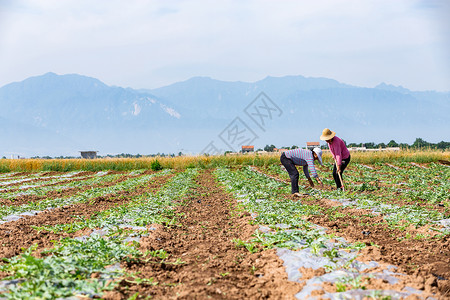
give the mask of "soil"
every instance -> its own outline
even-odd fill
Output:
[[[369,260],[382,261],[399,267],[399,271],[417,278],[421,284],[415,285],[423,289],[432,290],[431,286],[426,287],[425,282],[432,283],[439,291],[444,299],[450,299],[450,235],[441,238],[413,239],[418,234],[429,234],[434,237],[437,232],[430,231],[428,226],[417,228],[410,227],[405,231],[389,227],[385,220],[379,215],[375,215],[369,210],[345,208],[338,203],[328,200],[305,196],[299,200],[311,205],[319,205],[323,213],[330,208],[337,208],[336,212],[341,213],[344,217],[331,218],[326,214],[308,216],[307,220],[315,224],[327,228],[329,233],[334,233],[350,242],[361,242],[366,244],[366,248],[362,250],[363,255],[357,259],[362,260]],[[412,236],[398,241],[398,237],[405,237],[407,232]],[[275,175],[267,175],[285,182]],[[412,203],[404,203],[410,205]]]
[[[52,247],[52,240],[58,240],[65,237],[71,237],[84,235],[91,232],[78,232],[71,234],[63,233],[59,234],[43,231],[39,232],[30,226],[51,226],[59,224],[69,224],[78,220],[77,217],[89,218],[93,214],[103,211],[115,206],[127,203],[129,198],[133,196],[140,195],[147,192],[153,192],[159,189],[173,174],[169,175],[154,177],[150,183],[143,186],[132,191],[124,191],[113,194],[95,198],[88,203],[79,203],[58,208],[44,211],[34,216],[26,216],[16,221],[4,223],[0,225],[0,243],[2,246],[0,249],[0,257],[10,258],[21,253],[23,248],[27,249],[34,244],[38,245],[37,251]]]
[[[249,224],[251,217],[247,212],[237,212],[236,201],[215,183],[211,171],[206,170],[197,179],[198,186],[195,191],[195,195],[183,200],[182,205],[178,207],[177,212],[183,215],[178,226],[158,226],[158,230],[150,236],[141,240],[142,251],[164,249],[171,256],[165,262],[154,258],[150,263],[141,261],[121,265],[131,272],[139,272],[141,278],[154,278],[157,286],[136,285],[124,280],[116,290],[105,295],[104,299],[127,299],[138,291],[143,300],[147,295],[155,299],[294,299],[294,295],[300,290],[300,284],[288,281],[282,262],[276,255],[274,249],[251,254],[246,248],[236,246],[235,240],[248,241],[257,227]],[[182,260],[182,264],[176,264],[177,259]]]
[[[156,285],[136,284],[130,278],[121,281],[116,289],[106,293],[104,299],[127,299],[139,292],[138,300],[150,296],[154,299],[293,299],[302,288],[304,284],[288,281],[283,263],[273,250],[260,250],[256,253],[251,253],[244,247],[238,247],[236,241],[249,241],[257,227],[252,225],[249,213],[239,210],[235,199],[216,183],[210,170],[205,170],[196,178],[197,185],[188,198],[181,199],[176,209],[179,220],[177,225],[150,225],[156,228],[150,236],[140,239],[142,252],[164,249],[170,256],[164,260],[149,256],[145,259],[122,263],[122,267],[130,272],[138,272],[140,278],[153,278]],[[301,201],[308,204],[318,204],[323,212],[332,208],[348,217],[331,218],[326,214],[309,216],[308,220],[351,242],[362,242],[367,245],[358,259],[365,261],[374,260],[382,264],[390,264],[400,267],[397,271],[408,275],[405,281],[412,287],[435,294],[435,299],[450,299],[450,239],[448,235],[440,239],[396,239],[405,235],[405,231],[389,228],[381,216],[374,215],[369,211],[345,208],[332,201],[307,196],[294,200],[286,193],[285,201]],[[90,230],[69,234],[56,234],[35,230],[31,226],[55,225],[75,222],[76,216],[89,217],[97,212],[126,203],[130,196],[158,190],[172,175],[153,178],[151,183],[134,190],[96,198],[89,204],[80,203],[51,210],[0,225],[0,257],[12,257],[34,244],[38,245],[37,252],[53,246],[52,240],[89,234]],[[324,270],[302,269],[303,280],[321,274]],[[387,288],[386,283],[373,280],[366,287],[380,289]],[[418,233],[429,233],[428,227],[406,229],[413,236]],[[327,292],[335,292],[333,285],[323,287]],[[120,181],[130,177],[122,176]],[[7,274],[0,274],[1,279]],[[77,189],[74,193],[85,189]]]
[[[399,271],[407,274],[424,276],[424,278],[433,277],[437,279],[438,286],[441,292],[450,296],[450,238],[448,235],[439,239],[418,239],[411,238],[419,234],[425,234],[429,233],[426,227],[417,229],[413,228],[407,228],[412,237],[400,241],[396,238],[405,236],[406,232],[396,229],[390,228],[386,223],[381,216],[366,217],[372,212],[364,210],[352,209],[341,207],[336,211],[346,216],[330,220],[328,215],[309,216],[308,220],[318,225],[328,228],[328,232],[343,237],[350,242],[362,242],[366,244],[366,248],[362,249],[362,254],[368,254],[366,260],[383,261],[399,267]],[[317,204],[324,208],[335,207],[336,203],[324,199],[314,200],[307,204]],[[357,259],[364,260],[362,257]]]

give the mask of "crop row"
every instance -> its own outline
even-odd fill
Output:
[[[62,179],[66,179],[74,176],[81,172],[77,171],[75,172],[71,172],[57,175],[53,175],[47,176],[42,174],[46,172],[42,172],[23,175],[23,173],[19,176],[14,176],[13,174],[9,173],[6,174],[0,177],[0,186],[2,189],[9,188],[8,185],[16,186],[17,184],[24,183],[35,180],[40,180],[57,179],[55,180]]]
[[[381,272],[375,270],[365,271],[380,265],[376,262],[364,263],[358,261],[359,250],[367,246],[363,243],[356,243],[352,244],[333,234],[328,234],[325,229],[307,221],[308,217],[328,212],[317,205],[308,204],[308,201],[293,201],[288,198],[290,187],[284,183],[255,172],[248,168],[235,171],[225,168],[219,168],[215,173],[219,182],[223,183],[228,191],[234,194],[237,199],[241,199],[242,208],[251,212],[255,223],[260,225],[260,229],[254,234],[255,238],[247,242],[242,241],[238,244],[245,247],[252,252],[258,250],[258,245],[264,247],[276,247],[278,255],[283,259],[290,280],[302,282],[303,275],[299,272],[299,268],[325,269],[325,274],[305,280],[303,290],[295,296],[299,299],[310,297],[315,290],[323,292],[321,283],[327,282],[334,285],[336,292],[327,292],[323,295],[335,299],[344,299],[370,297],[386,297],[401,298],[422,292],[410,288],[403,290],[388,289],[384,290],[365,290],[365,283],[370,282],[370,278],[384,280],[392,285],[399,281],[390,270],[385,269]]]
[[[391,194],[395,193],[396,197],[406,202],[413,202],[417,201],[426,203],[447,205],[450,209],[450,203],[446,204],[445,200],[449,200],[450,180],[450,172],[449,167],[433,163],[426,168],[427,169],[409,165],[408,168],[400,168],[404,164],[399,164],[398,168],[394,169],[393,166],[381,165],[379,169],[370,169],[366,168],[348,172],[345,176],[351,181],[360,183],[353,188],[358,191],[372,190],[376,191],[387,196]]]
[[[450,173],[447,167],[437,164],[430,164],[427,170],[409,165],[409,169],[403,169],[402,173],[393,176],[363,165],[355,164],[354,168],[349,166],[345,173],[344,179],[347,184],[347,192],[321,189],[305,189],[304,191],[319,199],[324,198],[341,203],[345,207],[370,210],[377,214],[382,214],[390,226],[404,229],[411,225],[418,227],[426,225],[430,225],[444,234],[450,234],[450,192]],[[263,170],[269,174],[273,174],[286,180],[287,174],[280,166],[275,165]],[[324,184],[334,186],[334,181],[329,173],[318,172],[323,179]],[[388,183],[387,187],[379,185],[381,181]],[[394,182],[402,182],[401,188]],[[417,205],[417,203],[424,203],[427,205]],[[438,206],[445,210],[437,210]]]
[[[83,297],[101,297],[104,291],[113,289],[121,279],[137,283],[156,284],[153,278],[139,278],[139,274],[129,273],[120,268],[120,262],[134,260],[151,261],[164,261],[168,255],[163,249],[142,253],[139,249],[139,237],[148,234],[148,230],[141,231],[142,227],[133,227],[174,220],[173,209],[182,197],[189,192],[195,182],[192,180],[198,175],[196,170],[191,169],[176,175],[171,179],[154,194],[146,193],[132,198],[130,202],[122,207],[118,207],[102,212],[91,218],[78,223],[68,231],[72,232],[83,228],[101,228],[90,235],[79,238],[66,238],[56,242],[54,248],[41,253],[44,257],[37,257],[34,253],[34,248],[30,248],[22,254],[7,260],[4,264],[0,266],[0,271],[10,274],[3,283],[9,283],[3,291],[2,296],[8,299],[52,299],[76,295]],[[135,182],[114,190],[113,193],[123,189],[131,190],[139,183]],[[154,175],[139,177],[140,183],[149,182]],[[38,228],[38,230],[52,230],[57,231],[64,230],[64,223],[62,227],[48,228]],[[159,175],[166,174],[171,171],[163,171]]]
[[[170,170],[163,170],[165,171],[150,175],[143,175],[139,177],[131,178],[111,186],[103,187],[95,187],[71,196],[56,198],[47,198],[38,202],[33,202],[18,206],[0,206],[0,218],[2,217],[29,212],[34,212],[59,207],[76,203],[85,203],[97,197],[103,196],[131,189],[139,186],[145,183],[154,176],[158,175],[158,176],[170,173]],[[100,179],[112,180],[110,177],[105,176]],[[121,176],[120,174],[111,175],[112,178]]]
[[[315,225],[305,220],[305,216],[319,214],[320,210],[318,205],[310,205],[297,201],[286,201],[286,196],[289,192],[290,187],[285,184],[274,180],[256,173],[248,168],[236,171],[232,171],[226,168],[218,168],[215,173],[219,182],[225,185],[228,191],[232,192],[237,199],[246,199],[242,202],[244,209],[253,214],[255,223],[268,226],[276,232],[269,234],[257,233],[258,236],[262,236],[265,238],[259,240],[266,246],[271,246],[295,248],[302,248],[305,244],[314,248],[321,244],[321,241],[332,239],[332,236],[328,236],[319,228]],[[354,247],[346,243],[339,245],[343,248]],[[301,243],[294,242],[300,240],[304,241]]]
[[[76,180],[65,183],[45,186],[41,186],[42,183],[38,183],[34,186],[30,186],[25,190],[13,190],[15,191],[2,190],[0,193],[0,198],[7,199],[13,199],[20,196],[32,195],[41,197],[46,195],[48,192],[57,191],[61,191],[65,189],[82,187],[99,183],[103,183],[110,182],[117,179],[122,175],[118,174],[113,174],[111,175],[106,175],[90,177],[80,177]]]

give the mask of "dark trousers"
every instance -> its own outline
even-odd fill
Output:
[[[337,173],[337,169],[336,164],[334,164],[333,171],[333,177],[337,187],[337,189],[340,189],[342,186],[339,176]],[[343,174],[343,172],[346,168],[350,161],[350,156],[347,158],[342,160],[341,169],[341,178]]]
[[[291,182],[291,190],[292,194],[299,192],[298,179],[299,181],[299,173],[294,163],[291,159],[287,158],[283,152],[280,158],[280,161],[286,169],[289,175]]]

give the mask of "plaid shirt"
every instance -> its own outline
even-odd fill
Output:
[[[311,150],[303,149],[292,149],[294,150],[289,150],[284,152],[285,156],[293,161],[295,165],[303,166],[303,171],[306,177],[310,178],[309,174],[308,169],[313,177],[318,178],[318,175],[315,168],[313,152]]]

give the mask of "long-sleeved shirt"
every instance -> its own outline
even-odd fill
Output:
[[[342,159],[347,159],[350,155],[349,151],[346,146],[342,139],[341,139],[336,136],[334,136],[332,143],[328,143],[329,148],[331,153],[337,164],[337,165],[341,165],[342,163]]]
[[[314,163],[314,158],[313,153],[311,150],[303,149],[292,149],[294,150],[289,150],[284,152],[285,156],[293,161],[295,165],[303,166],[303,171],[306,177],[310,178],[309,174],[308,169],[313,177],[318,178]]]

